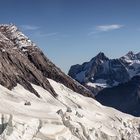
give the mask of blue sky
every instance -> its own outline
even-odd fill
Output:
[[[140,0],[0,0],[0,19],[1,23],[14,23],[39,46],[50,59],[66,73],[71,65],[84,62],[89,60],[101,51],[105,53],[108,57],[112,58],[119,57],[125,54],[131,50],[135,52],[140,52]]]

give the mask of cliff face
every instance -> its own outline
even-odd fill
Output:
[[[54,79],[55,80],[63,84],[77,92],[82,94],[82,93],[88,96],[91,96],[91,92],[66,75],[48,59],[38,47],[27,37],[21,32],[20,32],[16,26],[12,25],[0,25],[0,84],[10,89],[11,89],[19,83],[20,84],[33,93],[39,97],[38,93],[35,90],[32,86],[31,83],[38,85],[49,91],[52,95],[57,96],[57,95],[49,83],[47,79],[48,78]]]

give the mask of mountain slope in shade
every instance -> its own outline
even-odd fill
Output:
[[[59,68],[54,65],[32,41],[21,32],[19,30],[15,25],[9,25],[3,24],[5,25],[0,25],[0,66],[1,64],[0,71],[0,84],[10,89],[11,89],[17,85],[17,83],[21,84],[23,86],[27,89],[34,93],[39,97],[39,96],[30,83],[36,84],[43,87],[55,96],[57,96],[55,92],[51,86],[46,78],[47,77],[64,84],[65,85],[70,88],[79,93],[83,94],[87,96],[92,96],[92,93],[68,76],[63,73]]]
[[[99,92],[96,97],[97,100],[104,105],[108,106],[113,107],[123,112],[131,114],[136,116],[140,116],[140,76],[135,76],[137,77],[134,77],[129,81],[123,84],[119,84],[118,86],[110,88],[106,88]]]

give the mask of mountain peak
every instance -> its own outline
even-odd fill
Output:
[[[126,56],[131,57],[135,55],[133,51],[129,51],[126,55]]]
[[[104,52],[100,52],[96,55],[102,55],[100,56],[104,55],[103,56],[105,55]]]
[[[12,24],[1,24],[0,27],[0,32],[9,40],[13,43],[15,44],[10,46],[13,46],[14,49],[18,49],[25,53],[26,51],[30,51],[26,48],[29,47],[33,49],[37,48],[36,47],[36,44],[34,43],[26,36],[20,31],[16,25]]]
[[[99,52],[93,59],[95,59],[98,60],[96,59],[103,60],[108,60],[109,59],[103,52]]]
[[[127,54],[119,58],[122,60],[125,61],[131,61],[135,59],[135,53],[133,51],[129,51]]]
[[[133,51],[130,51],[124,56],[120,58],[122,59],[134,61],[132,60],[139,60],[140,58],[140,52],[138,53],[134,53]]]
[[[4,31],[2,32],[6,31],[5,32],[10,29],[15,31],[18,30],[17,26],[11,23],[9,24],[0,24],[0,31]]]

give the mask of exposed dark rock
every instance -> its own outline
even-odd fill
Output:
[[[35,53],[29,54],[28,55],[29,60],[42,72],[45,77],[52,79],[63,84],[67,87],[75,91],[76,92],[87,95],[88,96],[92,95],[91,94],[91,93],[77,82],[73,80],[73,79],[66,75],[57,67],[41,52],[36,51]]]
[[[82,86],[77,82],[73,80],[73,79],[66,75],[47,58],[39,48],[27,37],[18,30],[16,26],[12,25],[1,25],[0,28],[0,84],[10,89],[11,89],[17,85],[17,83],[21,84],[22,86],[35,94],[36,96],[40,97],[39,95],[32,86],[31,83],[38,85],[44,88],[50,92],[53,96],[57,96],[55,92],[49,83],[48,79],[46,78],[50,78],[54,80],[63,84],[69,88],[79,93],[83,94],[87,96],[92,96],[92,93],[84,87]]]
[[[24,103],[24,105],[29,106],[31,105],[31,102],[27,101]]]
[[[20,53],[18,50],[14,50],[10,48],[10,45],[9,48],[4,48],[5,50],[4,52],[0,51],[0,84],[10,89],[11,89],[19,83],[20,84],[25,88],[34,93],[39,97],[38,93],[36,92],[30,83],[36,84],[41,86],[46,89],[54,95],[56,95],[49,83],[47,79],[45,78],[44,77],[40,71],[36,69],[32,63],[30,63],[30,62],[24,55],[20,55]]]

